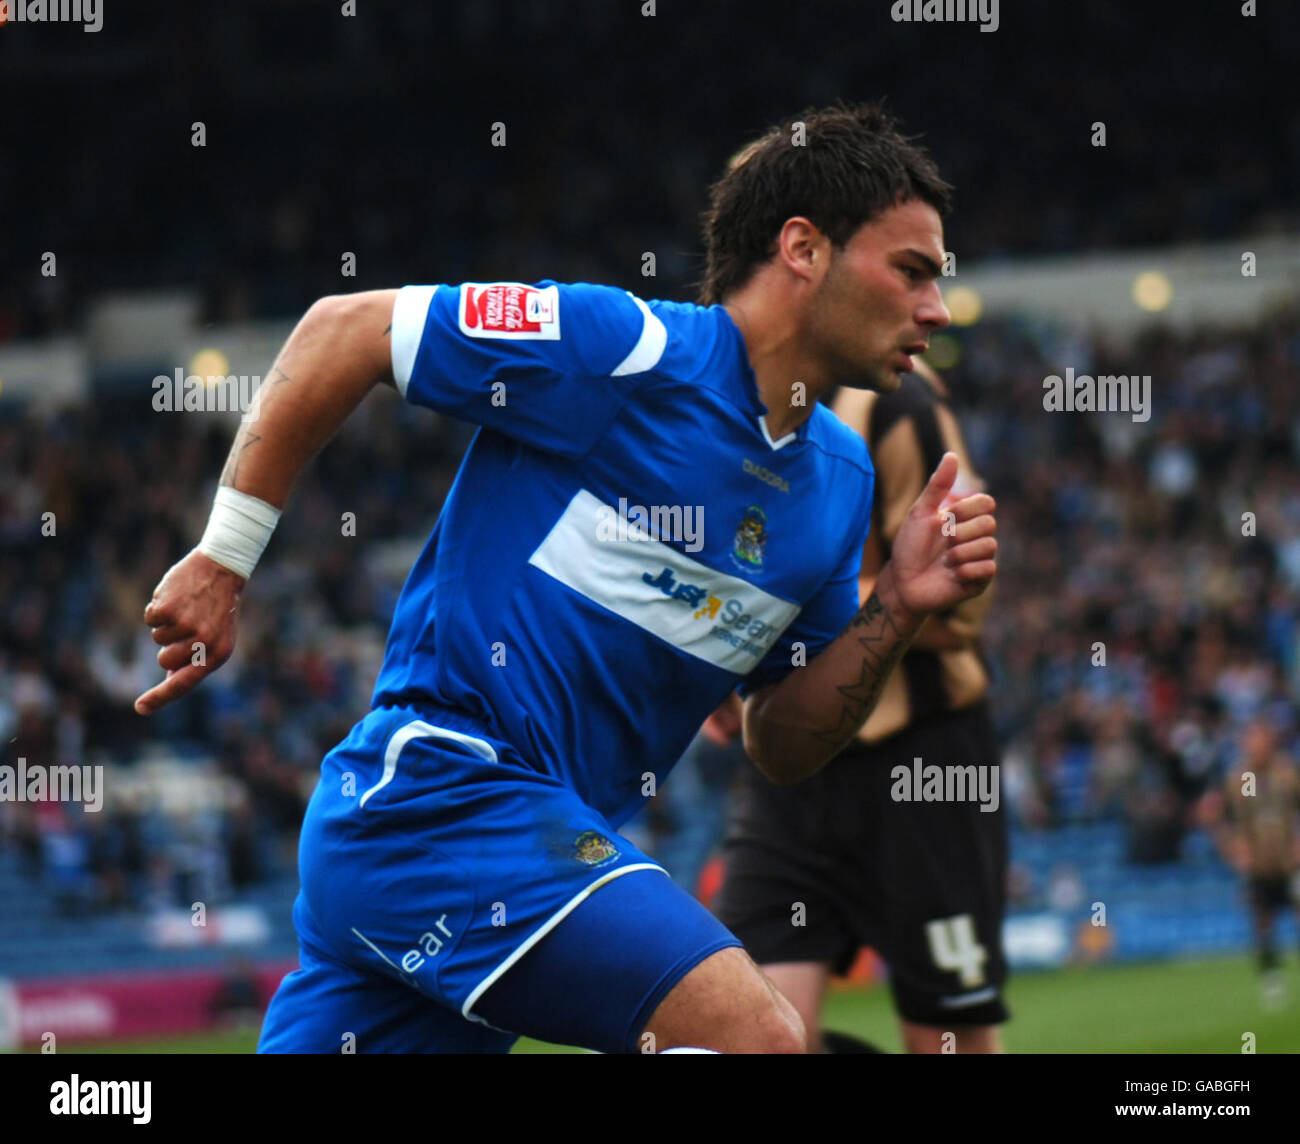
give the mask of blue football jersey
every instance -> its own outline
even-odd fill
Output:
[[[781,678],[838,636],[858,608],[857,580],[871,509],[874,473],[863,440],[820,404],[796,431],[772,441],[741,334],[723,307],[643,300],[614,287],[546,281],[533,285],[502,283],[404,287],[397,295],[392,331],[393,376],[406,399],[480,426],[428,542],[412,569],[397,604],[373,704],[450,707],[475,717],[537,769],[563,782],[617,826],[643,805],[650,774],[661,780],[715,706],[738,685],[743,692]]]

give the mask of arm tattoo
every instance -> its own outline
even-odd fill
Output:
[[[854,684],[837,687],[844,702],[834,730],[814,733],[813,738],[840,747],[854,735],[873,709],[894,667],[905,651],[908,642],[874,590],[850,623],[850,630],[861,631],[857,642],[864,649],[859,678]]]
[[[866,626],[885,610],[877,592],[873,591],[869,598],[854,616],[850,626],[854,628]],[[893,627],[892,617],[889,621]]]
[[[228,487],[237,487],[237,480],[240,461],[245,450],[262,439],[260,434],[251,431],[244,424],[237,435],[230,454],[223,469],[219,484]],[[275,365],[272,374],[266,383],[265,389],[294,380],[280,366]],[[256,398],[262,397],[260,388]]]
[[[223,469],[219,484],[228,487],[237,487],[237,479],[240,460],[244,451],[262,439],[260,435],[250,431],[245,431],[246,427],[241,427],[240,433]]]

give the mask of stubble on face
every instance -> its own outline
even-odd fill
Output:
[[[810,317],[815,338],[839,384],[891,393],[902,383],[898,359],[904,345],[927,340],[931,331],[917,322],[918,304],[917,286],[908,277],[908,266],[926,285],[934,280],[925,260],[939,265],[943,259],[942,227],[938,214],[927,204],[913,199],[892,208],[859,229],[842,249],[832,249],[828,269],[813,299]]]

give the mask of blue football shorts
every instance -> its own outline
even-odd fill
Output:
[[[403,707],[373,709],[326,758],[303,822],[299,848],[300,890],[293,913],[300,944],[300,968],[286,976],[268,1007],[258,1052],[507,1052],[519,1035],[606,1052],[639,1052],[641,1032],[663,998],[697,963],[739,940],[566,785],[529,767],[514,750],[466,715],[442,709]]]

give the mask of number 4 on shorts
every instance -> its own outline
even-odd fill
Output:
[[[986,949],[977,942],[973,920],[969,913],[926,922],[926,932],[934,964],[944,970],[958,972],[963,988],[972,988],[982,985],[985,980],[983,966],[987,959]]]

